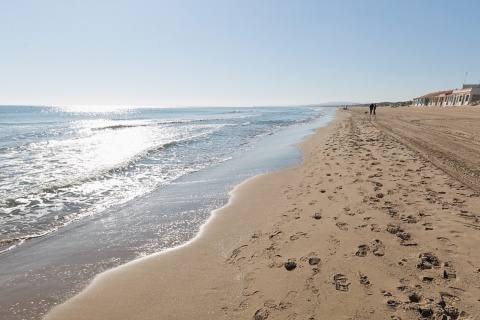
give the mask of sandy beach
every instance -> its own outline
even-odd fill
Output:
[[[365,107],[337,111],[338,119],[301,143],[304,159],[300,165],[249,179],[233,190],[228,205],[215,211],[196,239],[184,246],[138,260],[99,275],[85,291],[47,313],[46,319],[289,319],[480,319],[480,161],[480,108],[379,108],[375,117],[367,114]]]

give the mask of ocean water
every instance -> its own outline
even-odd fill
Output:
[[[255,143],[265,137],[288,127],[310,123],[327,115],[328,109],[317,107],[222,108],[127,108],[123,107],[97,108],[2,106],[0,113],[0,252],[12,249],[29,239],[46,235],[56,231],[72,222],[101,212],[115,205],[126,203],[185,176],[233,159],[253,147]]]

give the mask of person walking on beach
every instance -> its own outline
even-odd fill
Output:
[[[377,104],[374,104],[373,109],[373,114],[376,115],[376,112]]]
[[[372,105],[371,103],[369,107],[370,113],[371,116],[373,111],[374,106],[373,102]]]

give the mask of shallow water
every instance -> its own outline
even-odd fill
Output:
[[[169,184],[179,178],[234,158],[252,147],[254,143],[263,137],[293,125],[308,123],[325,115],[325,109],[300,107],[282,108],[178,108],[174,109],[156,108],[127,108],[85,109],[50,107],[0,107],[0,247],[0,251],[11,249],[29,239],[51,233],[74,221],[100,212],[115,205],[125,203]]]

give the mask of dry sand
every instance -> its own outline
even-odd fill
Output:
[[[367,116],[363,107],[350,111],[338,111],[339,119],[301,143],[305,158],[301,165],[248,180],[234,190],[228,206],[217,211],[194,241],[183,247],[136,261],[100,275],[84,292],[52,310],[45,319],[341,319],[480,319],[480,196],[479,192],[480,108],[415,108],[379,109],[376,117]]]

